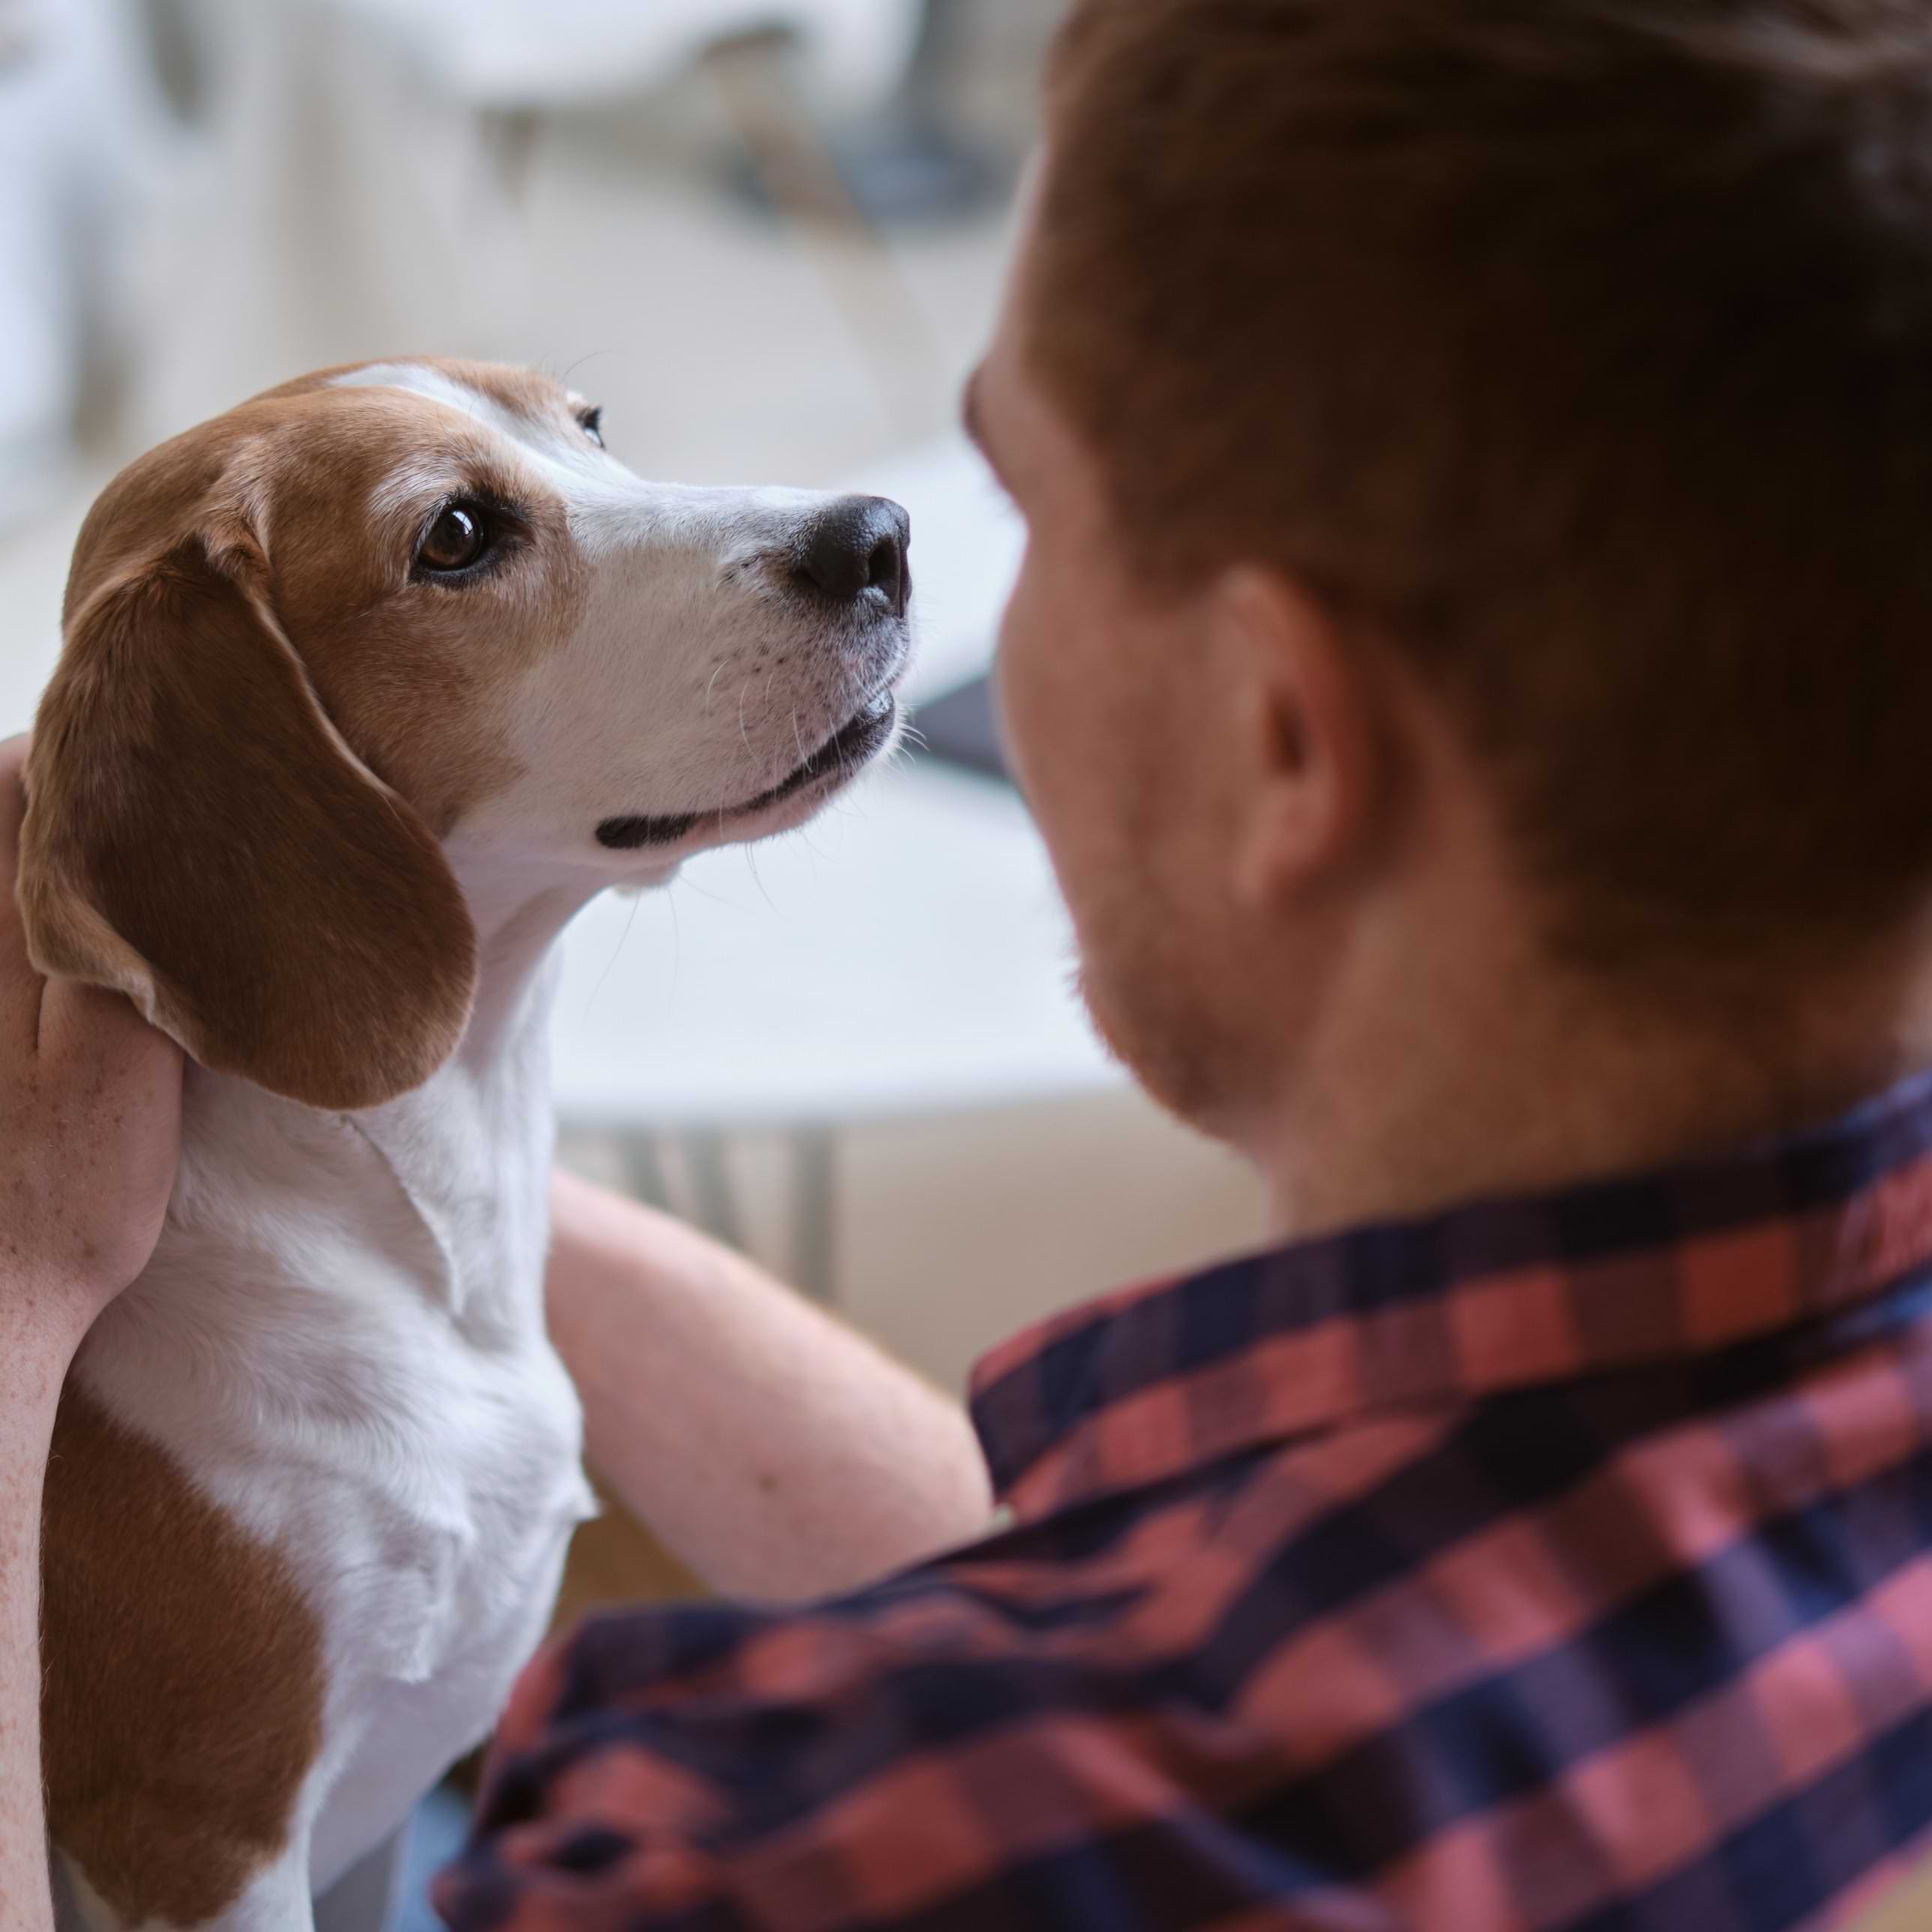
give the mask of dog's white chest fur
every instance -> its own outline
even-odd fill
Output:
[[[288,1557],[321,1624],[327,1672],[323,1747],[303,1798],[317,1892],[394,1831],[424,1786],[484,1734],[548,1620],[570,1529],[590,1512],[576,1396],[544,1334],[542,1289],[551,1144],[545,1034],[553,976],[542,972],[494,1053],[453,1061],[416,1094],[365,1114],[322,1114],[229,1079],[190,1076],[180,1178],[152,1265],[91,1336],[76,1372],[112,1414],[162,1445],[224,1510]]]

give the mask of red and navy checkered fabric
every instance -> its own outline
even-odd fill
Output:
[[[1040,1932],[1323,1928],[1324,1932],[1757,1932],[1828,1924],[1895,1876],[1932,1827],[1932,1080],[1918,1080],[1816,1133],[1671,1172],[1362,1230],[1242,1262],[1079,1312],[996,1353],[976,1378],[976,1419],[1016,1526],[994,1540],[844,1600],[796,1612],[713,1606],[603,1617],[544,1656],[526,1677],[502,1730],[472,1848],[440,1885],[440,1909],[459,1932]]]

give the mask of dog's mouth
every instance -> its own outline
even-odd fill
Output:
[[[598,827],[598,843],[613,850],[632,851],[676,844],[701,826],[758,816],[820,785],[841,782],[855,775],[890,739],[898,720],[895,694],[888,689],[876,694],[859,713],[776,785],[742,804],[716,810],[668,816],[639,816],[609,819]]]

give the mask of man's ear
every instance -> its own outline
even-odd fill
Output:
[[[230,570],[193,536],[140,572],[106,584],[73,614],[61,664],[40,706],[29,759],[18,893],[29,950],[38,970],[120,989],[201,1064],[314,1107],[352,1110],[381,1103],[420,1084],[453,1052],[467,1023],[477,973],[476,938],[460,893],[434,838],[413,810],[357,760],[322,711],[300,659],[243,569]]]
[[[1228,627],[1247,696],[1241,726],[1250,778],[1236,861],[1238,889],[1244,898],[1258,904],[1345,861],[1370,830],[1383,775],[1372,691],[1373,668],[1324,608],[1292,582],[1274,572],[1244,566],[1229,572],[1215,590],[1215,622]]]

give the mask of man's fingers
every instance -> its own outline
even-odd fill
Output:
[[[0,1022],[11,1032],[24,1027],[30,1040],[36,1022],[42,982],[29,962],[14,892],[21,828],[26,807],[22,776],[30,740],[22,734],[0,742]]]
[[[102,1303],[135,1280],[152,1256],[177,1172],[184,1058],[170,1040],[148,1027],[124,997],[63,980],[49,984],[42,1008],[40,1042],[32,1088],[20,1111],[25,1133],[40,1135],[43,1208],[58,1203],[60,1233],[51,1244],[63,1255],[77,1282]]]
[[[10,871],[17,855],[20,826],[25,812],[24,770],[31,743],[29,735],[22,733],[0,741],[0,856]]]
[[[31,740],[23,734],[0,742],[0,1025],[22,1030],[43,1056],[54,1055],[74,1064],[90,1059],[115,1081],[125,1080],[130,1098],[145,1095],[154,1082],[178,1084],[181,1054],[172,1042],[152,1028],[123,995],[72,982],[44,980],[31,964],[15,890],[20,834],[26,808],[23,775]]]

